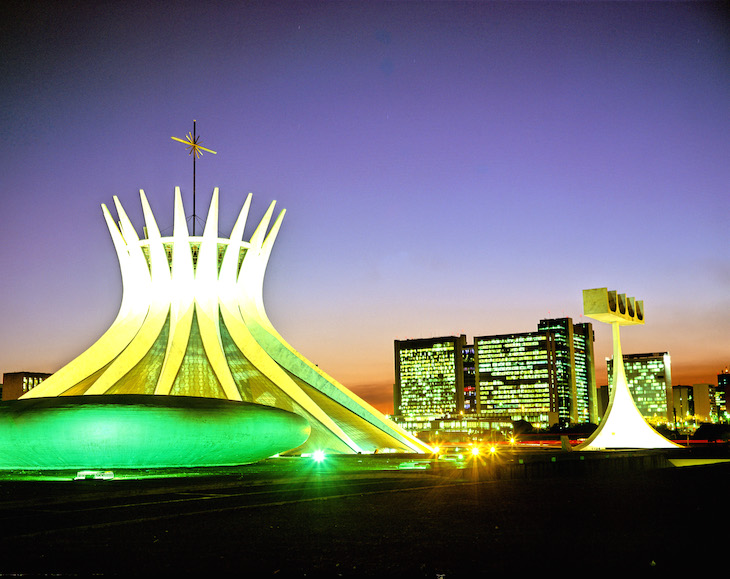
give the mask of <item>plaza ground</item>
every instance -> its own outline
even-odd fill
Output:
[[[577,576],[609,570],[672,574],[681,570],[708,571],[726,563],[724,523],[727,519],[726,492],[730,462],[680,467],[671,466],[671,453],[616,453],[605,455],[538,451],[529,453],[508,453],[462,464],[416,460],[405,457],[330,457],[321,464],[306,458],[270,460],[255,465],[166,478],[125,479],[122,474],[109,481],[31,480],[0,480],[1,553],[0,572],[7,574],[122,575],[145,573],[313,577],[332,576],[470,577],[480,572],[559,572]],[[729,458],[725,448],[701,454],[723,460]]]

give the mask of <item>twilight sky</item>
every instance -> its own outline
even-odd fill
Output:
[[[582,322],[582,288],[607,287],[645,301],[646,325],[622,329],[624,353],[669,351],[674,384],[716,383],[716,374],[730,363],[730,20],[717,4],[685,3],[335,2],[5,2],[0,10],[2,155],[0,165],[0,372],[56,370],[92,344],[113,321],[121,300],[120,268],[99,207],[117,195],[140,232],[143,223],[138,191],[144,188],[162,230],[171,227],[174,186],[181,186],[189,215],[192,211],[192,163],[183,146],[169,137],[185,137],[195,118],[202,145],[218,151],[197,162],[197,213],[204,217],[213,187],[221,188],[221,235],[228,235],[248,191],[254,194],[246,240],[271,201],[288,210],[268,268],[264,297],[270,318],[281,334],[305,356],[383,411],[392,411],[393,339],[461,334],[469,336],[534,331],[540,318],[568,316]],[[611,328],[595,323],[598,383],[605,383],[605,357],[611,353]]]

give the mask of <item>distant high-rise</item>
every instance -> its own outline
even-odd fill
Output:
[[[716,403],[718,416],[721,422],[728,422],[728,410],[727,406],[728,396],[730,392],[730,369],[726,368],[724,371],[718,374],[718,384],[716,392]]]
[[[593,326],[590,322],[574,324],[574,337],[577,407],[577,422],[581,423],[586,421],[595,424],[599,422],[597,388],[596,379],[594,349],[593,345],[595,340]]]
[[[597,423],[598,419],[597,410],[595,368],[593,349],[594,335],[591,323],[573,324],[571,318],[541,319],[538,325],[538,331],[549,331],[554,335],[556,358],[556,374],[560,420],[561,424],[590,422]]]
[[[31,372],[23,371],[23,372],[4,373],[4,382],[2,390],[2,400],[16,400],[40,384],[44,380],[51,376],[51,374],[45,373]]]
[[[672,385],[673,399],[673,420],[679,428],[686,422],[692,425],[696,425],[703,422],[715,422],[717,418],[717,407],[715,402],[716,388],[713,384],[700,383],[691,385]]]
[[[449,415],[461,415],[494,424],[525,420],[541,428],[579,423],[598,422],[593,344],[594,337],[591,323],[573,324],[571,318],[541,320],[535,332],[475,337],[473,345],[466,344],[466,336],[414,339],[395,342],[396,383],[394,389],[394,409],[396,418],[411,430],[428,429],[431,421]]]
[[[475,367],[474,354],[474,346],[473,345],[465,345],[462,349],[463,357],[464,399],[464,414],[468,415],[476,413],[477,406],[476,397]]]
[[[434,338],[403,340],[394,340],[395,360],[394,413],[400,421],[413,424],[415,428],[424,427],[434,419],[464,411],[464,349],[466,345],[466,335]]]
[[[636,406],[645,419],[662,421],[673,420],[673,399],[671,375],[671,359],[667,352],[659,353],[624,354],[623,358],[626,377],[630,391]],[[612,384],[613,359],[607,359],[608,382]]]
[[[672,420],[676,426],[681,427],[685,421],[693,420],[696,413],[696,407],[695,390],[693,386],[677,385],[672,387],[673,399],[673,411]]]
[[[524,333],[475,337],[475,354],[477,389],[477,407],[479,415],[494,419],[526,420],[536,426],[546,428],[559,421],[559,395],[557,382],[555,340],[551,332],[530,332]]]
[[[574,324],[570,318],[540,320],[537,332],[475,337],[478,408],[479,415],[495,418],[523,419],[545,428],[557,423],[563,426],[576,423],[597,422],[595,370],[593,351],[593,332],[591,323]]]

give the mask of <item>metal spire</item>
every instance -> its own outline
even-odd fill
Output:
[[[187,134],[185,139],[181,139],[173,136],[172,139],[186,145],[190,155],[193,155],[193,213],[192,217],[193,225],[193,230],[192,235],[195,236],[196,204],[196,159],[202,155],[204,151],[214,154],[218,154],[216,152],[207,148],[203,147],[199,144],[200,137],[197,136],[196,131],[196,119],[193,122],[193,131]]]

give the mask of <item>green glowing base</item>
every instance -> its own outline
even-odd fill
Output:
[[[0,470],[23,470],[204,467],[248,464],[297,447],[306,442],[311,428],[303,417],[277,408],[248,403],[217,399],[174,396],[130,395],[99,395],[95,396],[67,396],[6,401],[0,404]]]

